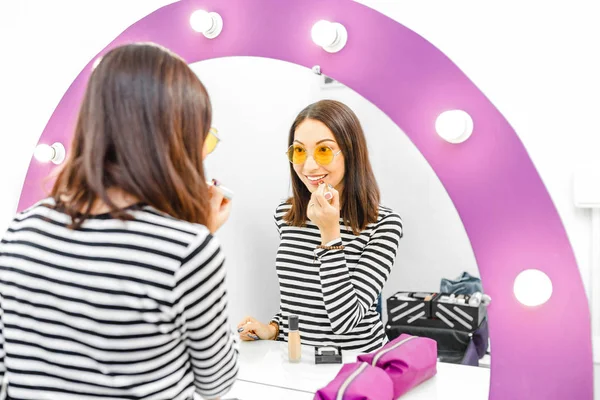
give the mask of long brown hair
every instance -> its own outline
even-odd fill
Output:
[[[51,192],[58,208],[73,217],[73,227],[78,227],[88,217],[95,201],[100,200],[109,207],[113,216],[122,219],[131,219],[124,211],[117,208],[108,195],[107,189],[117,188],[147,204],[176,218],[206,225],[209,215],[209,198],[203,170],[202,147],[211,125],[212,113],[210,100],[205,87],[183,59],[164,48],[151,43],[139,43],[120,46],[108,52],[91,74],[79,113],[68,159],[59,174]]]
[[[377,222],[380,196],[379,189],[370,164],[366,142],[361,124],[354,112],[347,106],[339,101],[329,100],[322,100],[306,107],[298,114],[289,131],[288,146],[293,144],[296,129],[304,120],[309,119],[320,121],[330,129],[339,145],[344,157],[345,168],[343,193],[340,194],[341,216],[346,226],[350,227],[355,235],[364,230],[369,223]],[[290,169],[292,180],[293,196],[288,201],[292,206],[283,219],[294,226],[303,226],[306,222],[307,208],[311,193],[295,172],[292,163]]]

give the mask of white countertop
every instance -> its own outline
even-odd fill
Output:
[[[297,400],[312,400],[316,391],[330,382],[338,374],[341,364],[332,364],[318,365],[314,364],[314,348],[310,346],[302,346],[302,359],[300,363],[290,363],[287,359],[287,343],[270,341],[240,342],[240,370],[237,381],[229,393],[223,399],[237,398],[241,400],[276,399]],[[451,400],[455,399],[466,400],[488,400],[490,373],[490,369],[452,364],[438,363],[436,376],[420,385],[404,395],[401,400]],[[343,363],[355,362],[357,353],[343,352]]]
[[[306,392],[298,391],[294,390],[268,386],[256,383],[246,382],[238,379],[232,388],[222,399],[223,400],[296,400],[314,400],[314,394]]]

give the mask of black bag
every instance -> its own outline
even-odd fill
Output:
[[[471,333],[448,328],[444,328],[409,325],[386,325],[386,333],[390,341],[404,333],[415,336],[427,337],[436,340],[438,352],[438,359],[442,362],[478,366],[479,364],[478,360],[484,356],[487,350],[489,335],[487,323],[487,319],[484,319],[480,326],[475,331]]]

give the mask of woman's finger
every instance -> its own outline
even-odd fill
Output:
[[[256,321],[253,317],[247,316],[237,325],[238,332],[241,332],[244,326],[245,326],[248,324]]]
[[[324,207],[329,204],[327,200],[325,198],[322,192],[320,193],[316,191],[313,194],[316,204],[320,207]]]
[[[315,192],[319,194],[324,196],[324,195],[326,191],[327,185],[323,182],[321,182],[318,187],[316,191]]]
[[[210,202],[213,209],[218,210],[220,209],[223,202],[224,197],[223,192],[213,185],[214,186],[209,186],[209,190]]]
[[[243,329],[243,328],[249,321],[245,319],[243,319],[237,326],[238,333],[239,331],[240,333]]]
[[[339,210],[340,208],[340,203],[339,192],[336,190],[332,188],[330,190],[331,195],[332,193],[332,198],[330,202],[331,206]]]
[[[318,194],[318,190],[314,192],[313,192],[309,201],[308,207],[322,207],[322,204],[320,204],[317,198]]]
[[[245,334],[249,332],[256,333],[254,332],[260,328],[260,325],[257,323],[252,322],[248,322],[238,329],[238,332],[241,334]]]
[[[239,333],[239,335],[242,340],[257,340],[258,338],[254,330],[248,329],[243,328],[242,331],[238,331]]]
[[[257,323],[250,322],[246,324],[241,329],[241,331],[239,331],[241,339],[242,338],[248,338],[252,340],[257,340],[260,338],[259,337],[256,333],[257,329],[258,331],[260,327],[261,326]]]

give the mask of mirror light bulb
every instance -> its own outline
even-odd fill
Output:
[[[450,110],[442,113],[437,117],[435,124],[435,128],[438,135],[448,142],[456,144],[466,141],[471,135],[473,131],[473,120],[469,114],[462,110]]]
[[[203,34],[206,38],[212,39],[216,37],[221,33],[223,26],[223,21],[221,17],[218,13],[214,12],[208,12],[204,10],[196,10],[191,14],[190,19],[190,24],[193,29],[198,32]]]
[[[35,148],[34,153],[34,158],[40,162],[45,163],[47,163],[51,161],[55,154],[55,150],[49,145],[45,144],[40,144]]]
[[[66,155],[66,151],[64,147],[61,143],[57,142],[50,146],[46,144],[40,144],[35,148],[34,153],[34,158],[40,162],[45,163],[51,162],[58,165],[62,163],[65,159]]]
[[[319,46],[324,47],[332,44],[335,40],[337,35],[335,27],[331,22],[325,20],[321,20],[314,24],[311,31],[311,35],[313,42]]]
[[[344,26],[338,23],[324,20],[320,20],[314,24],[311,30],[311,37],[314,43],[321,47],[326,51],[332,53],[338,52],[344,47],[347,42],[348,36],[347,32]]]
[[[203,33],[209,30],[212,26],[212,19],[207,11],[203,10],[197,10],[192,13],[190,19],[190,23],[193,29],[198,32]]]
[[[97,67],[100,63],[102,59],[102,57],[98,57],[94,62],[92,66],[92,70],[96,69]]]
[[[550,278],[542,271],[535,269],[527,269],[518,274],[514,282],[514,293],[518,301],[523,305],[532,307],[541,305],[545,303],[550,299],[553,290]]]

